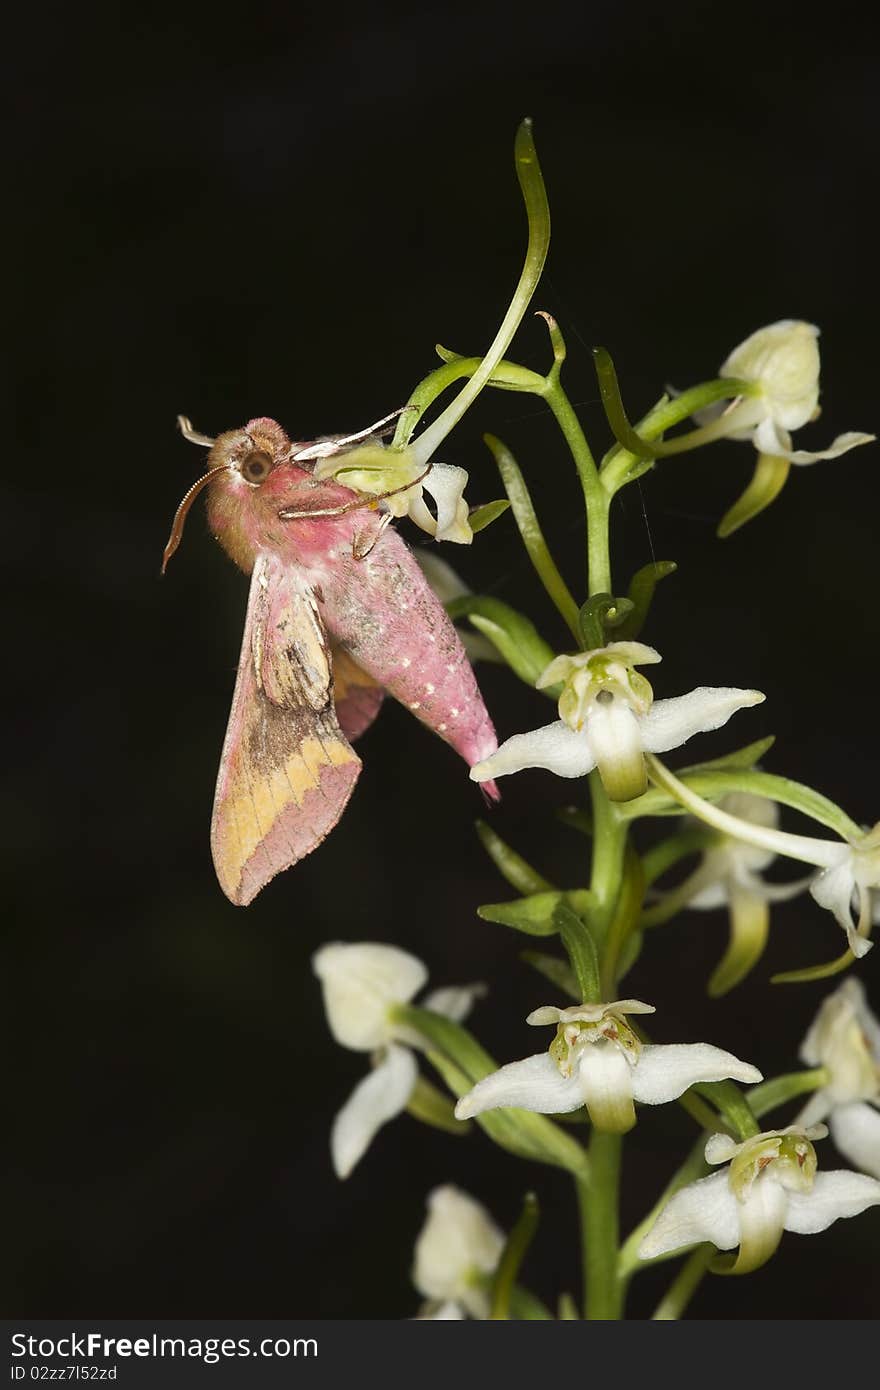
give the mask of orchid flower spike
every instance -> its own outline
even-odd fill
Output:
[[[417,1289],[428,1301],[419,1315],[423,1319],[487,1318],[489,1313],[488,1280],[495,1271],[506,1240],[483,1206],[463,1191],[451,1185],[434,1188],[428,1198],[428,1215],[416,1242],[412,1278]]]
[[[658,910],[664,919],[680,908],[708,910],[726,906],[729,916],[730,938],[725,954],[709,980],[709,994],[717,997],[727,992],[742,980],[758,961],[765,947],[769,928],[769,903],[788,900],[804,891],[810,882],[810,876],[786,884],[772,883],[761,877],[761,871],[769,867],[777,856],[771,851],[756,847],[723,833],[703,853],[696,869],[684,882],[661,897]],[[776,829],[779,822],[779,808],[774,801],[750,793],[734,792],[720,799],[717,805],[724,811],[752,824]]]
[[[814,1142],[828,1133],[824,1124],[806,1128],[798,1124],[779,1130],[765,1132],[739,1143],[724,1133],[710,1136],[704,1154],[708,1164],[729,1164],[723,1170],[683,1187],[669,1199],[639,1247],[639,1257],[646,1260],[706,1241],[725,1251],[740,1248],[732,1271],[743,1274],[761,1266],[775,1252],[784,1230],[807,1235],[823,1231],[839,1218],[854,1216],[880,1202],[880,1182],[871,1177],[843,1170],[818,1173]]]
[[[825,1068],[828,1078],[826,1084],[814,1093],[798,1117],[798,1123],[805,1126],[827,1119],[833,1141],[841,1154],[860,1171],[880,1180],[880,1022],[868,1007],[863,986],[852,976],[824,1000],[804,1040],[799,1056],[809,1066]]]
[[[412,1049],[421,1046],[419,1038],[394,1020],[395,1006],[409,1003],[427,981],[427,969],[419,959],[393,946],[371,943],[332,943],[321,948],[312,958],[314,972],[321,981],[327,1021],[334,1039],[344,1047],[372,1054],[373,1070],[359,1083],[334,1120],[331,1137],[331,1155],[336,1176],[346,1179],[361,1159],[381,1126],[407,1108],[418,1078],[417,1063]],[[459,1022],[466,1016],[484,987],[478,985],[435,990],[422,1001],[422,1007]]]
[[[727,407],[710,408],[698,417],[701,421],[709,419],[718,421],[717,437],[751,441],[760,454],[783,459],[795,464],[810,464],[819,460],[835,458],[855,447],[873,441],[875,435],[851,431],[838,436],[828,448],[814,452],[793,449],[790,431],[798,429],[818,417],[820,362],[818,343],[819,330],[815,325],[795,320],[781,320],[756,331],[732,351],[720,368],[719,376],[754,383],[754,393],[739,398]]]
[[[586,1004],[564,1008],[545,1006],[533,1011],[526,1020],[532,1026],[556,1025],[556,1035],[549,1050],[509,1064],[481,1080],[457,1104],[455,1114],[461,1120],[496,1108],[513,1107],[546,1114],[568,1113],[586,1105],[595,1128],[611,1132],[625,1133],[635,1122],[634,1102],[657,1105],[676,1099],[695,1083],[731,1079],[750,1084],[763,1079],[758,1069],[709,1044],[657,1045],[642,1044],[626,1015],[654,1013],[654,1007],[633,999],[601,1004]]]
[[[634,667],[661,661],[655,649],[633,641],[620,641],[589,651],[555,657],[536,683],[539,690],[562,681],[562,692],[559,699],[559,720],[529,733],[513,736],[488,758],[471,767],[470,779],[481,782],[529,768],[544,768],[562,777],[582,777],[597,767],[607,794],[614,800],[629,800],[641,794],[648,785],[643,753],[664,751],[680,746],[696,734],[722,727],[736,710],[763,702],[765,696],[757,691],[723,687],[699,687],[685,695],[655,702],[650,684]]]

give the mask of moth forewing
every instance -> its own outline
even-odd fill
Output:
[[[214,863],[222,889],[235,905],[246,905],[277,874],[315,849],[339,820],[359,774],[361,762],[342,733],[333,703],[333,677],[328,643],[312,589],[299,572],[268,553],[258,555],[253,569],[240,661],[216,788],[211,835]]]

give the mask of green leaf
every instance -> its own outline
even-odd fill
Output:
[[[442,1093],[423,1077],[419,1076],[407,1107],[408,1113],[421,1122],[433,1127],[455,1135],[465,1135],[471,1128],[471,1121],[459,1121],[454,1116],[454,1106],[447,1096]]]
[[[486,503],[476,507],[471,511],[468,519],[471,531],[475,534],[483,530],[510,508],[510,501],[505,498]]]
[[[557,810],[556,817],[561,823],[589,837],[593,835],[593,820],[591,814],[582,808],[574,807],[567,807]]]
[[[592,650],[603,647],[611,636],[617,638],[617,630],[631,614],[633,605],[629,599],[616,599],[613,595],[606,593],[599,593],[594,595],[581,606],[578,617],[578,623],[584,650]]]
[[[500,1147],[528,1161],[544,1163],[565,1169],[582,1181],[588,1180],[589,1166],[587,1155],[579,1143],[544,1115],[512,1108],[484,1112],[474,1118],[478,1126]],[[472,1088],[473,1080],[443,1052],[428,1052],[428,1059],[457,1096],[463,1096]]]
[[[757,765],[775,743],[776,735],[770,735],[752,742],[738,749],[714,759],[686,766],[679,775],[688,775],[695,772],[743,769],[752,769]]]
[[[739,769],[675,774],[693,791],[708,801],[715,801],[733,791],[744,791],[776,801],[800,812],[830,829],[847,841],[857,840],[863,833],[841,808],[820,793],[804,785],[782,776],[745,768]],[[617,806],[616,813],[621,821],[630,821],[645,815],[658,816],[688,813],[684,807],[662,789],[653,787],[639,797]]]
[[[570,959],[584,1003],[597,1003],[601,1000],[599,965],[596,947],[588,927],[581,917],[574,912],[569,904],[562,900],[557,905],[553,913],[552,921],[562,940]]]
[[[555,920],[555,911],[560,904],[568,903],[571,910],[577,913],[588,911],[593,900],[589,890],[575,889],[566,892],[556,891],[535,893],[507,903],[484,904],[477,908],[480,919],[507,926],[533,936],[548,936],[556,934],[559,928]]]
[[[749,1093],[749,1103],[754,1114],[759,1118],[773,1110],[804,1094],[810,1093],[827,1085],[829,1077],[825,1067],[782,1075],[764,1082],[754,1087]]]
[[[716,1082],[696,1084],[692,1089],[712,1102],[740,1141],[747,1139],[761,1131],[750,1105],[734,1081],[726,1080]]]
[[[579,1003],[581,999],[577,980],[569,962],[546,953],[530,950],[521,953],[521,959],[527,963],[562,992]]]
[[[671,561],[657,561],[646,565],[636,572],[630,584],[628,601],[632,608],[615,631],[615,640],[631,640],[637,637],[643,627],[648,615],[657,584],[664,578],[675,572],[677,568],[676,563]]]
[[[508,1320],[511,1313],[511,1302],[514,1285],[528,1249],[536,1233],[540,1216],[540,1210],[537,1198],[533,1191],[525,1194],[522,1210],[506,1241],[492,1280],[490,1304],[490,1319],[495,1320]]]
[[[510,1307],[511,1317],[516,1320],[553,1320],[552,1314],[543,1302],[528,1290],[517,1284],[511,1292]]]
[[[523,858],[515,851],[485,822],[481,820],[476,823],[477,834],[483,847],[505,880],[520,893],[528,895],[554,890],[554,885],[543,877]]]
[[[530,620],[503,601],[485,596],[463,595],[445,605],[453,622],[467,616],[475,628],[487,636],[517,676],[532,688],[555,656],[553,649],[546,643]],[[552,690],[544,690],[543,694],[558,698]]]
[[[397,1022],[415,1030],[435,1048],[440,1050],[453,1061],[469,1079],[471,1085],[498,1068],[495,1061],[480,1045],[468,1030],[453,1020],[414,1005],[395,1005],[389,1015]]]
[[[578,608],[549,550],[537,517],[531,497],[521,471],[511,451],[495,436],[487,434],[484,439],[496,462],[516,520],[527,553],[547,593],[569,627],[576,641],[580,641],[578,621]]]

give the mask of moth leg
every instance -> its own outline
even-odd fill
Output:
[[[376,513],[368,525],[354,535],[352,542],[352,553],[355,560],[363,560],[368,556],[379,540],[392,519],[391,512]]]

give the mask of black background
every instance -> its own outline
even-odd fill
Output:
[[[545,1297],[577,1285],[575,1208],[567,1180],[498,1154],[480,1134],[463,1143],[401,1119],[385,1130],[347,1184],[334,1180],[326,1148],[331,1117],[366,1065],[329,1041],[309,955],[328,938],[396,940],[427,961],[435,984],[490,979],[475,1027],[496,1056],[512,1059],[534,1042],[521,1018],[553,992],[516,959],[523,942],[475,917],[475,904],[507,895],[470,829],[481,803],[454,756],[397,706],[363,740],[364,776],[342,824],[319,851],[243,911],[228,906],[214,881],[206,838],[247,588],[195,518],[164,582],[157,568],[172,512],[203,459],[174,432],[178,410],[210,433],[273,414],[297,437],[357,428],[398,405],[432,365],[435,340],[475,353],[487,346],[519,270],[525,230],[511,159],[516,122],[532,114],[553,210],[554,240],[538,305],[556,313],[571,346],[566,381],[591,439],[607,441],[587,349],[599,340],[612,348],[632,411],[646,408],[665,384],[700,380],[754,327],[790,315],[822,325],[824,417],[802,440],[816,448],[844,429],[875,429],[877,60],[854,12],[839,4],[814,28],[799,6],[454,5],[416,12],[261,2],[236,11],[96,6],[35,11],[10,47],[15,185],[5,218],[17,241],[6,263],[17,423],[6,457],[9,691],[2,826],[8,961],[6,1311],[19,1315],[408,1317],[418,1304],[408,1270],[427,1190],[442,1181],[466,1186],[509,1225],[525,1187],[537,1183],[546,1215],[526,1273]],[[617,507],[614,556],[618,589],[652,554],[681,564],[660,592],[646,637],[664,652],[654,689],[663,697],[703,684],[758,685],[769,699],[693,749],[704,756],[775,731],[769,766],[824,789],[861,822],[876,820],[876,448],[795,473],[778,504],[743,533],[719,544],[713,526],[750,474],[750,450],[732,443],[662,466]],[[706,1037],[773,1071],[788,1070],[824,987],[769,988],[770,971],[836,956],[842,940],[828,915],[801,899],[776,912],[769,953],[746,985],[710,1008],[703,987],[725,941],[722,914],[692,915],[650,941],[626,988],[657,1003],[660,1041]],[[693,1306],[694,1316],[870,1317],[877,1303],[877,1211],[812,1241],[790,1236],[772,1265],[746,1280],[707,1280]],[[500,394],[479,402],[444,455],[470,468],[472,502],[499,495],[479,432],[489,426],[516,449],[570,583],[581,585],[582,541],[575,475],[548,414],[528,398]],[[508,781],[495,825],[561,881],[583,882],[586,843],[554,823],[552,810],[580,790],[536,772]],[[558,647],[566,638],[532,579],[508,518],[452,559],[471,582],[526,608]],[[645,1112],[626,1154],[624,1220],[639,1219],[693,1131],[675,1106]],[[546,718],[546,704],[497,667],[480,675],[502,737]],[[538,368],[549,361],[544,326],[530,319],[512,354]],[[669,1265],[635,1283],[631,1308],[644,1317],[668,1279]]]

